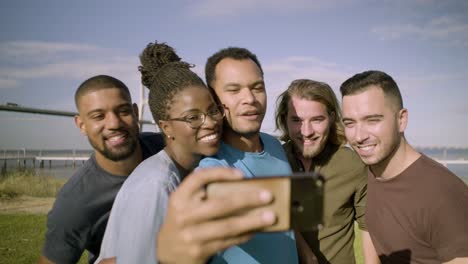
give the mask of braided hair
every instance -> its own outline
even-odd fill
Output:
[[[174,49],[165,43],[155,43],[149,43],[140,55],[140,60],[141,66],[137,67],[141,73],[141,80],[143,85],[149,88],[149,92],[148,101],[153,118],[157,124],[159,120],[165,120],[169,118],[169,113],[175,95],[189,86],[197,86],[207,88],[202,79],[190,69],[194,65],[181,61],[180,57],[176,54]]]

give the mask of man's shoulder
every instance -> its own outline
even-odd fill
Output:
[[[164,136],[160,133],[148,132],[142,132],[139,134],[140,144],[142,145],[142,149],[144,158],[150,157],[151,156],[161,151],[165,146]]]
[[[82,193],[85,191],[87,183],[89,183],[91,177],[96,177],[96,174],[99,174],[99,169],[93,155],[80,167],[76,170],[70,178],[64,185],[58,194],[57,199],[69,196],[71,195],[73,197],[75,194]]]
[[[274,136],[270,134],[264,132],[260,132],[260,137],[264,143],[272,143],[281,145],[280,141]]]
[[[67,226],[73,226],[73,223],[85,221],[86,222],[84,215],[86,212],[85,208],[89,202],[88,197],[90,197],[90,190],[93,186],[91,178],[96,177],[96,165],[92,157],[81,166],[63,186],[57,195],[55,202],[48,216],[49,221],[53,221],[57,224],[62,223]]]
[[[364,176],[366,176],[366,173],[361,173],[367,171],[366,166],[362,161],[358,155],[349,147],[345,145],[341,145],[343,146],[339,146],[335,152],[331,154],[331,156],[328,162],[324,167],[326,168],[330,168],[337,171],[341,173],[345,173],[358,172]]]
[[[121,184],[125,181],[127,177],[111,175],[98,166],[93,154],[70,178],[64,185],[59,192],[56,199],[56,204],[77,208],[80,207],[86,207],[89,201],[102,194],[111,190],[120,188]]]
[[[199,163],[198,167],[202,168],[207,167],[229,167],[231,166],[224,155],[223,154],[223,153],[218,152],[218,153],[212,156],[202,158]]]
[[[424,181],[424,185],[428,188],[432,188],[438,191],[450,192],[459,186],[466,187],[466,184],[456,175],[446,167],[442,164],[431,158],[423,154],[415,162],[406,169],[404,173],[409,173],[416,180]]]
[[[275,155],[281,155],[281,156],[285,155],[285,151],[279,140],[275,137],[269,134],[262,132],[261,131],[260,136],[264,146],[264,151]]]
[[[341,145],[343,146],[338,147],[336,151],[332,154],[331,161],[337,162],[336,161],[344,162],[348,162],[352,164],[363,164],[363,163],[358,155],[353,149],[346,145]]]

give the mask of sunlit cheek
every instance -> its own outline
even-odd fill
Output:
[[[318,126],[314,127],[314,130],[318,133],[322,135],[326,134],[329,129],[328,122],[321,122]]]
[[[352,128],[345,127],[345,136],[348,142],[352,143],[354,140],[353,136],[354,132],[354,129]]]

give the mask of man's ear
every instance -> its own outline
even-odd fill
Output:
[[[137,119],[138,121],[139,119],[139,111],[138,111],[139,109],[137,104],[136,103],[132,103],[134,104],[132,105],[134,113]]]
[[[333,111],[332,113],[331,111],[330,118],[330,124],[333,124],[335,121],[336,117],[336,113]]]
[[[408,111],[405,107],[398,112],[398,118],[399,132],[402,133],[404,132],[407,126],[408,120]]]
[[[75,115],[74,117],[75,125],[76,125],[78,129],[79,128],[81,133],[85,136],[87,136],[87,132],[85,123],[82,119],[80,115]]]

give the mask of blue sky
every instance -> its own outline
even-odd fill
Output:
[[[410,119],[405,137],[415,146],[455,146],[468,147],[468,86],[468,1],[407,0],[382,1],[368,0],[251,0],[221,1],[217,0],[147,1],[88,0],[76,1],[49,0],[37,1],[17,0],[0,2],[0,104],[13,102],[23,106],[75,111],[73,92],[84,79],[97,74],[109,74],[123,80],[131,90],[134,101],[139,102],[140,88],[138,55],[148,43],[156,40],[166,42],[175,48],[183,59],[196,65],[195,71],[202,76],[206,58],[218,50],[230,46],[246,47],[258,55],[264,69],[268,95],[268,112],[261,130],[274,133],[273,118],[276,98],[294,78],[307,78],[328,82],[337,93],[341,83],[355,73],[370,69],[382,70],[392,75],[400,86]],[[76,129],[71,118],[0,112],[0,148],[89,148],[88,142]],[[149,112],[145,111],[144,118],[151,119]]]

